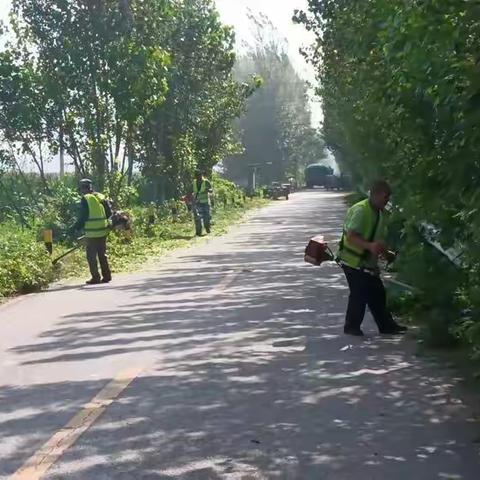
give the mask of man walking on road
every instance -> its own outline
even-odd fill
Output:
[[[213,192],[211,184],[209,180],[205,178],[201,171],[197,170],[195,173],[195,179],[193,183],[193,210],[196,233],[197,236],[201,236],[203,227],[205,228],[207,235],[211,230],[211,221],[210,200],[210,196]]]
[[[346,276],[350,291],[344,331],[348,335],[363,336],[361,325],[368,305],[381,334],[400,334],[405,332],[407,328],[397,324],[388,309],[386,302],[386,292],[380,276],[378,257],[387,257],[388,251],[384,241],[386,222],[384,210],[390,198],[391,188],[387,182],[379,180],[374,183],[371,189],[369,198],[358,203],[349,209],[345,222],[338,257]]]
[[[109,202],[104,195],[93,191],[92,181],[88,179],[83,179],[80,183],[80,191],[82,195],[80,206],[80,215],[74,227],[75,230],[83,229],[85,231],[87,260],[92,278],[85,283],[92,285],[103,283],[109,283],[112,278],[107,256],[106,251],[106,247],[108,232],[108,220],[112,214],[111,207]],[[97,256],[101,270],[102,276],[101,278],[98,269]]]

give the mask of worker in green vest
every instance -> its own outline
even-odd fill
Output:
[[[85,233],[86,243],[86,255],[91,275],[91,279],[86,282],[89,286],[102,283],[109,283],[112,277],[107,255],[107,238],[109,230],[109,224],[108,220],[112,214],[110,203],[105,196],[94,191],[92,181],[88,179],[83,179],[80,183],[80,192],[82,195],[79,217],[74,227],[75,230],[83,229]],[[100,264],[101,276],[98,268],[97,257]]]
[[[373,183],[370,191],[369,198],[358,203],[349,209],[344,223],[343,234],[338,254],[338,259],[342,266],[349,286],[350,292],[344,330],[345,334],[357,336],[364,336],[361,328],[367,305],[381,334],[400,334],[405,332],[407,328],[396,323],[387,307],[386,298],[386,292],[380,274],[378,263],[379,256],[386,258],[390,255],[384,242],[386,230],[386,219],[385,208],[391,196],[391,188],[387,182],[380,180]]]
[[[195,173],[195,179],[193,183],[192,193],[193,199],[193,209],[196,233],[197,236],[201,236],[203,228],[204,227],[207,234],[211,232],[211,222],[210,199],[213,192],[212,186],[209,180],[204,177],[203,173],[199,169]]]

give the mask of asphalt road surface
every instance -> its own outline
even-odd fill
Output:
[[[168,257],[140,274],[118,276],[111,285],[85,287],[70,284],[57,286],[44,293],[28,296],[0,308],[0,479],[148,480],[243,480],[263,479],[310,480],[387,480],[480,479],[480,429],[474,406],[462,398],[454,372],[416,354],[413,340],[378,336],[371,318],[366,320],[366,339],[345,337],[341,330],[348,291],[341,272],[334,264],[317,269],[303,263],[303,251],[309,237],[322,232],[331,240],[337,239],[345,210],[341,195],[314,191],[294,194],[289,202],[279,201],[251,215],[249,221],[232,229],[229,234]]]

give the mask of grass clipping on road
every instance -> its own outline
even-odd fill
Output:
[[[137,227],[131,239],[126,239],[122,233],[112,233],[109,238],[108,245],[108,251],[111,268],[114,273],[131,272],[140,269],[145,263],[159,258],[174,249],[188,247],[202,240],[195,236],[194,224],[192,214],[184,212],[176,217],[169,217],[158,220],[156,224],[151,227]],[[213,219],[212,232],[209,236],[218,236],[227,232],[229,227],[243,220],[247,211],[265,206],[268,202],[263,199],[248,199],[244,204],[213,209]],[[54,277],[58,279],[67,278],[77,278],[83,275],[88,276],[88,270],[83,247],[59,262],[55,269]],[[62,254],[67,248],[61,247],[55,250],[54,257]]]

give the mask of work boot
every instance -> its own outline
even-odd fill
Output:
[[[101,283],[101,280],[96,278],[93,278],[87,281],[86,282],[87,285],[97,285]]]
[[[344,329],[344,333],[347,335],[355,336],[360,337],[364,336],[364,334],[362,330],[360,328],[356,327],[349,326],[345,326]]]
[[[391,335],[399,335],[404,334],[408,331],[408,327],[404,326],[394,323],[393,325],[380,329],[380,334]]]

